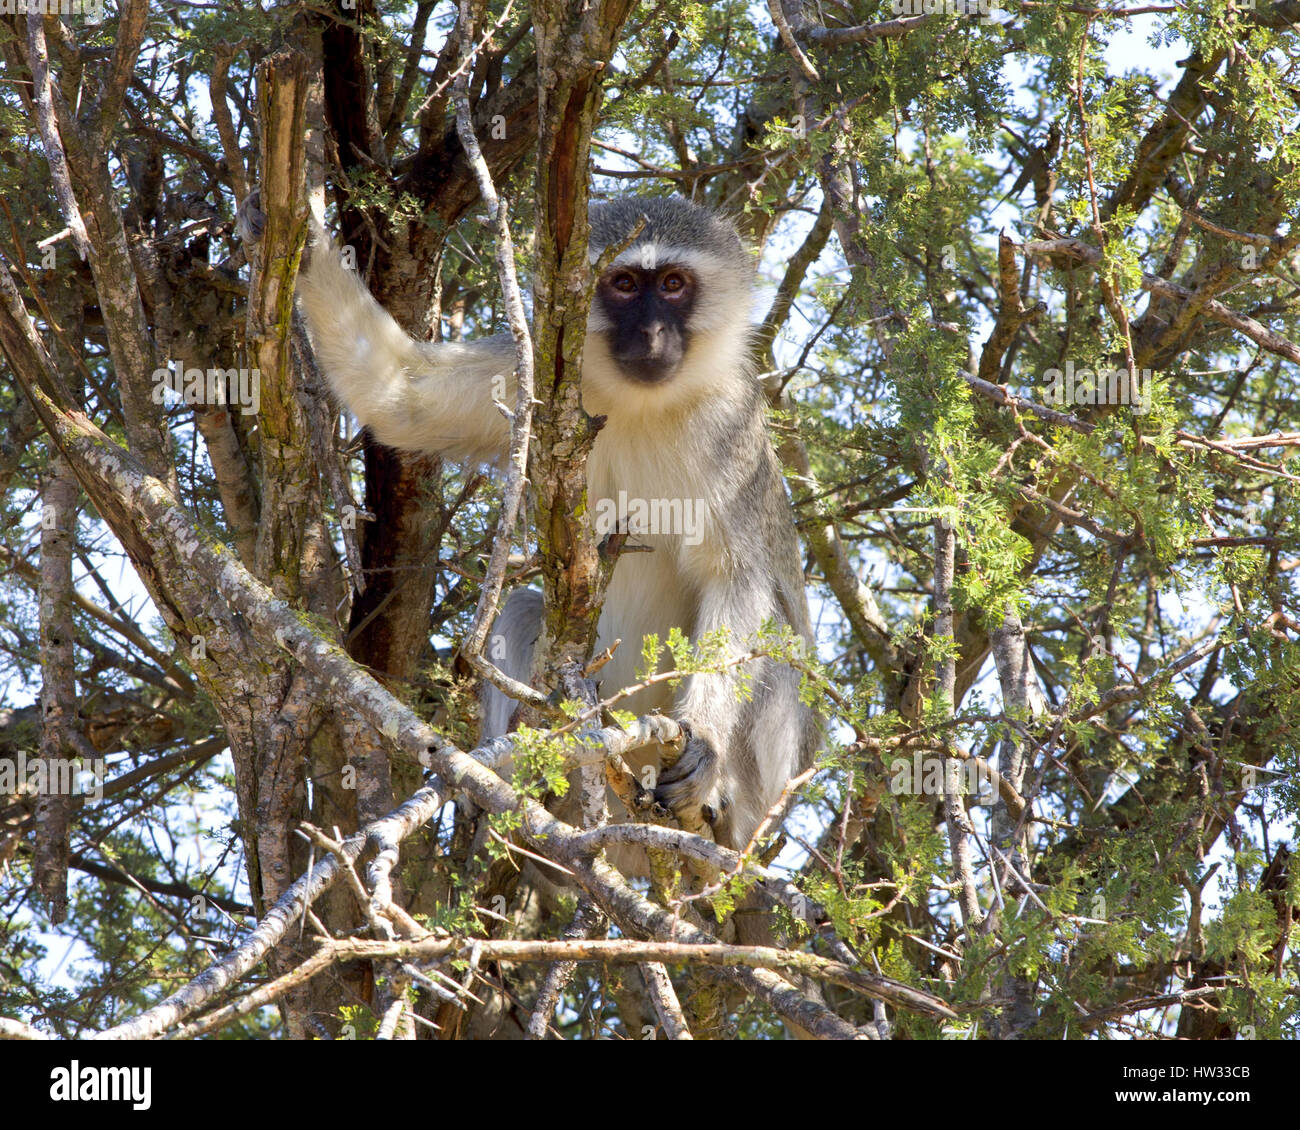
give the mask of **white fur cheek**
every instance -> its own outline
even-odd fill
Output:
[[[619,387],[628,383],[617,374],[616,368],[603,335],[589,333],[584,346],[584,357],[582,381],[582,397],[584,410],[591,416],[607,416],[618,410]]]
[[[754,311],[756,300],[750,280],[737,280],[733,274],[715,270],[699,272],[699,290],[700,298],[691,314],[691,329],[698,333],[712,333],[736,327],[748,327]]]

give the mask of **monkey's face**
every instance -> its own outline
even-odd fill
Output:
[[[672,263],[650,267],[642,267],[619,263],[606,272],[598,282],[595,298],[603,315],[604,332],[611,357],[622,374],[634,382],[653,385],[671,379],[678,371],[689,347],[691,317],[696,304],[699,284],[696,275],[685,267]]]
[[[710,210],[679,199],[631,197],[592,205],[589,256],[594,267],[611,247],[622,248],[598,278],[588,320],[583,375],[583,403],[589,413],[642,426],[650,417],[736,397],[742,400],[752,391],[749,364],[754,263],[733,225]]]

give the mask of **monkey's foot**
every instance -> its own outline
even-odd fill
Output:
[[[654,795],[656,800],[670,810],[686,828],[690,828],[701,820],[713,827],[724,814],[728,805],[727,799],[718,795],[719,757],[715,744],[683,721],[680,725],[687,736],[685,748],[676,762],[660,773]]]

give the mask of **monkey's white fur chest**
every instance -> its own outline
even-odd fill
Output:
[[[610,519],[629,531],[628,546],[619,557],[607,592],[598,629],[598,651],[621,639],[623,644],[601,674],[603,695],[635,682],[638,669],[642,667],[642,640],[653,632],[663,643],[674,626],[689,634],[696,619],[700,595],[693,579],[717,555],[719,533],[713,499],[700,486],[701,478],[677,456],[666,454],[680,449],[673,436],[660,433],[649,420],[646,427],[612,425],[601,432],[588,461],[589,502],[601,533],[607,533]],[[666,683],[648,689],[620,705],[630,710],[668,709],[672,694]]]

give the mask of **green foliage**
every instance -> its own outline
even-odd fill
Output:
[[[549,792],[562,797],[568,789],[562,739],[549,737],[547,733],[523,725],[516,731],[512,782],[518,794],[539,800]]]

